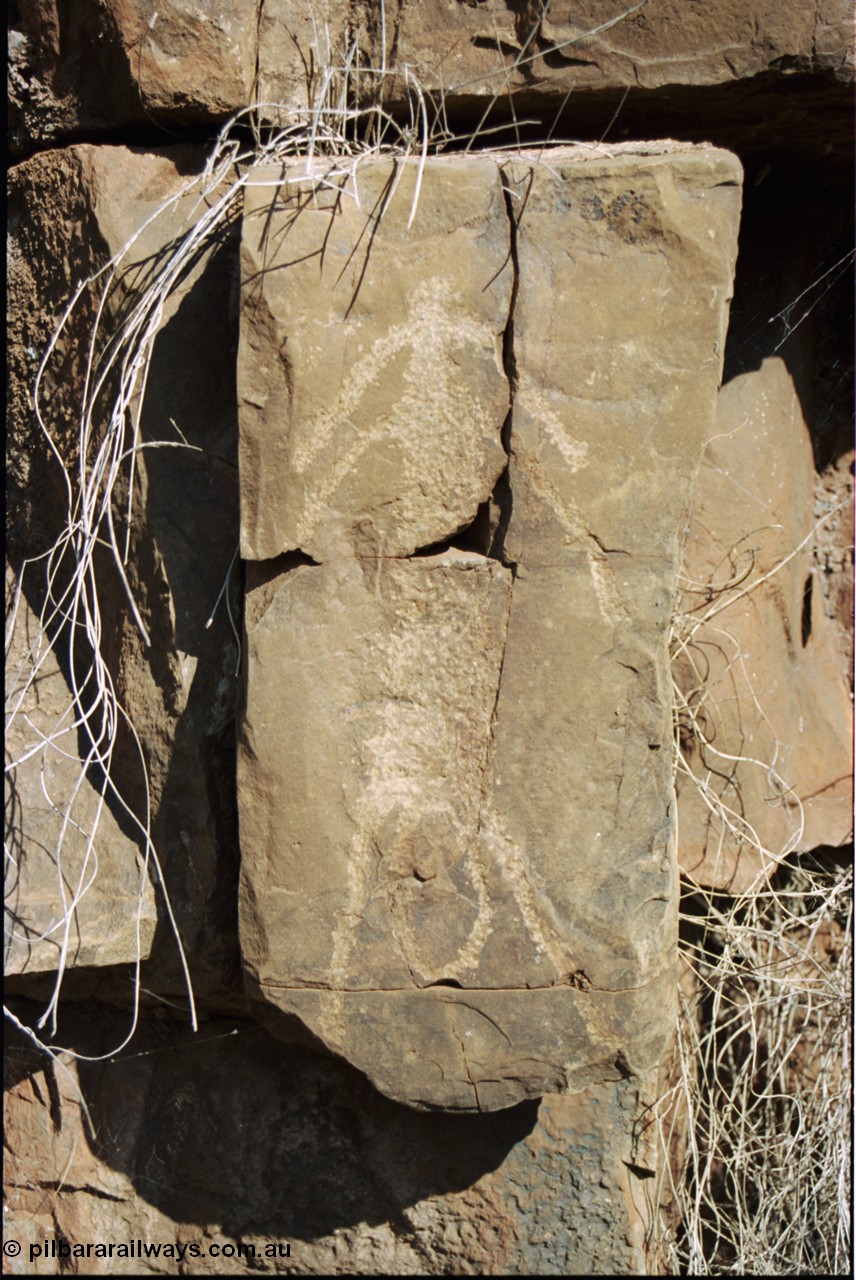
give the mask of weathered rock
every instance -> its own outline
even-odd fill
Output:
[[[246,623],[249,682],[239,781],[242,808],[243,886],[242,950],[246,965],[264,982],[288,975],[293,986],[327,986],[344,990],[397,990],[452,980],[478,971],[479,956],[492,922],[478,842],[485,760],[504,651],[511,586],[511,572],[480,555],[453,552],[408,560],[340,560],[322,567],[301,566],[248,593]]]
[[[856,461],[853,448],[849,448],[835,461],[830,464],[816,477],[814,515],[820,521],[813,547],[825,617],[834,623],[838,632],[839,649],[843,655],[842,671],[847,673],[852,684],[854,669],[854,551],[852,529],[853,480]]]
[[[136,843],[121,830],[109,805],[113,797],[107,784],[102,790],[79,755],[80,745],[67,682],[45,636],[39,643],[39,622],[24,598],[19,598],[11,643],[6,654],[7,721],[6,726],[6,853],[4,966],[7,974],[52,972],[61,969],[135,962],[149,954],[157,917],[152,883]],[[26,690],[23,682],[32,663],[38,664],[38,680]],[[15,576],[7,571],[7,592],[14,598]]]
[[[237,1258],[265,1274],[644,1274],[653,1224],[643,1191],[652,1185],[652,1134],[642,1121],[650,1083],[625,1080],[568,1097],[553,1096],[490,1116],[423,1114],[383,1098],[347,1064],[272,1040],[252,1022],[218,1019],[206,1024],[198,1037],[147,1010],[133,1046],[110,1061],[72,1064],[55,1075],[15,1033],[7,1046],[6,1142],[7,1202],[5,1237],[23,1244],[22,1256],[8,1261],[9,1274],[56,1274],[57,1261],[29,1257],[29,1243],[43,1246],[57,1236],[76,1246],[114,1243],[113,1257],[70,1258],[62,1265],[69,1274],[234,1274]],[[65,1034],[78,1053],[101,1054],[116,1045],[101,1006],[74,1006],[69,1012]],[[94,1138],[83,1122],[76,1081],[93,1119]],[[140,1240],[149,1252],[118,1253]]]
[[[237,871],[233,728],[236,652],[224,606],[205,629],[238,543],[234,367],[237,314],[230,302],[238,248],[234,224],[219,227],[167,299],[152,354],[140,431],[146,444],[166,440],[175,446],[138,453],[128,575],[153,644],[147,649],[136,628],[108,553],[97,561],[103,657],[140,739],[148,771],[147,800],[139,750],[120,722],[111,775],[123,801],[141,818],[150,802],[156,844],[198,984],[223,986],[237,977],[234,907]],[[9,468],[10,560],[17,574],[25,557],[45,554],[60,532],[67,502],[64,477],[33,416],[30,391],[45,346],[76,287],[147,225],[129,254],[102,316],[105,345],[128,301],[174,251],[198,196],[182,193],[205,163],[201,149],[183,146],[163,152],[83,145],[25,160],[11,175]],[[98,285],[84,292],[42,380],[44,420],[67,467],[76,475],[80,411],[93,322],[100,297]],[[126,861],[127,839],[105,815],[98,852],[106,887]],[[165,923],[155,953],[166,989],[180,989],[183,981]],[[25,600],[37,616],[45,596],[42,564],[26,569]],[[26,798],[23,829],[42,804],[37,791]],[[114,503],[117,526],[124,528],[121,484]],[[115,819],[127,825],[121,804],[110,794]],[[69,672],[50,678],[57,695]],[[67,649],[67,640],[53,628],[50,639]],[[153,217],[173,197],[177,203]]]
[[[809,9],[795,0],[784,4],[771,0],[686,5],[679,0],[655,0],[615,7],[600,0],[554,0],[548,8],[534,0],[520,8],[499,0],[449,10],[442,0],[404,1],[389,38],[399,65],[410,64],[428,90],[442,90],[447,98],[504,95],[512,88],[546,96],[561,95],[573,87],[574,95],[613,85],[654,89],[669,85],[713,85],[774,71],[824,68],[841,75],[853,74],[847,6],[839,0],[830,0],[818,9]]]
[[[349,43],[358,42],[367,67],[397,72],[387,95],[393,102],[408,92],[402,69],[407,66],[424,91],[441,96],[446,108],[464,108],[475,99],[504,98],[515,94],[532,106],[539,100],[557,102],[572,88],[576,100],[594,91],[624,87],[649,90],[670,86],[712,86],[769,73],[823,71],[844,79],[853,78],[851,18],[845,0],[829,0],[813,10],[797,1],[755,0],[748,4],[727,0],[688,7],[679,0],[648,0],[623,7],[592,0],[582,4],[556,0],[547,8],[538,0],[516,6],[504,0],[450,6],[443,0],[406,0],[395,9],[387,8],[383,25],[374,5],[367,3],[346,10],[340,0],[328,0],[314,10],[315,23],[295,5],[267,5],[261,19],[259,50],[261,98],[266,102],[306,103],[308,74],[325,64],[331,51],[341,59]]]
[[[315,566],[299,556],[256,570],[247,605],[247,701],[239,761],[242,862],[242,951],[251,989],[365,1071],[382,1090],[416,1106],[491,1110],[551,1090],[580,1087],[654,1065],[670,1022],[675,916],[667,633],[686,498],[712,421],[735,248],[741,169],[727,153],[668,146],[602,157],[581,150],[509,163],[504,173],[515,224],[505,256],[517,258],[516,298],[506,353],[515,380],[508,479],[495,494],[510,570],[470,550],[396,561],[382,555],[407,523],[395,513],[366,558],[346,557],[362,544],[334,540],[341,503],[331,505],[329,539],[291,537],[290,547],[332,561]],[[281,360],[283,329],[263,328],[256,310],[249,330],[268,339],[242,348],[242,386],[263,385],[254,414],[249,483],[250,520],[287,490],[299,515],[302,497],[289,476],[278,405],[296,403],[300,363]],[[438,415],[430,401],[408,427],[441,447],[462,452],[469,419]],[[358,494],[375,476],[367,448],[343,453],[340,488]],[[424,277],[434,271],[435,241],[416,216],[407,253]],[[327,307],[313,277],[291,284],[292,309]],[[336,440],[348,429],[347,381],[321,437]],[[313,336],[318,369],[341,343],[330,324]],[[442,518],[456,509],[432,479],[424,500]],[[244,291],[251,295],[265,260],[244,256]],[[276,482],[258,499],[269,445]],[[436,160],[427,167],[423,188],[442,190]],[[443,386],[443,371],[426,362],[424,379]],[[474,514],[471,500],[450,526],[460,528]],[[621,484],[614,481],[616,447],[623,467]],[[404,491],[418,479],[404,466]]]
[[[68,7],[59,0],[20,0],[10,31],[10,130],[13,147],[19,151],[56,142],[61,136],[80,131],[109,130],[117,124],[155,126],[173,122],[221,121],[251,101],[256,65],[258,7],[255,0],[214,0],[201,6],[193,0],[160,0],[155,7],[146,0],[83,0]]]
[[[400,556],[452,536],[471,522],[507,463],[500,436],[511,398],[501,353],[512,287],[508,224],[499,172],[493,159],[461,159],[421,166],[387,160],[361,163],[355,174],[356,196],[343,178],[331,187],[320,164],[316,178],[299,182],[297,165],[284,194],[274,196],[281,169],[262,170],[247,191],[242,240],[243,292],[239,364],[242,554],[245,559],[266,559],[296,548],[318,560],[349,554]],[[407,226],[418,195],[412,230]]]
[[[814,469],[811,444],[791,378],[780,358],[770,358],[756,371],[731,380],[720,393],[715,429],[693,499],[692,532],[686,551],[676,674],[687,703],[681,718],[685,760],[692,774],[679,773],[680,862],[696,881],[736,892],[744,891],[759,874],[770,873],[783,852],[845,843],[851,833],[852,711],[835,624],[825,615],[812,549]]]
[[[556,149],[547,164],[512,162],[505,167],[517,223],[516,248],[520,284],[514,314],[514,346],[517,383],[512,426],[510,480],[514,500],[505,546],[509,558],[531,567],[573,563],[588,564],[605,617],[619,617],[617,571],[630,557],[675,559],[687,507],[687,490],[696,475],[719,380],[732,279],[741,177],[739,162],[725,152],[665,143],[642,149],[634,147]]]
[[[14,149],[21,152],[79,132],[105,131],[121,123],[145,128],[218,121],[258,101],[265,115],[287,125],[318,101],[330,71],[350,65],[352,96],[367,102],[374,93],[407,120],[414,82],[420,83],[440,126],[473,127],[495,99],[488,125],[535,117],[543,132],[567,106],[560,130],[551,136],[600,138],[620,108],[622,136],[707,138],[727,147],[833,149],[848,166],[852,148],[853,31],[848,0],[824,0],[812,7],[799,0],[718,0],[714,3],[650,0],[621,7],[602,0],[555,0],[546,13],[542,1],[480,0],[469,4],[430,0],[381,6],[370,0],[265,0],[208,0],[202,9],[192,0],[82,0],[68,7],[55,0],[21,0],[12,10],[10,33],[10,132]]]

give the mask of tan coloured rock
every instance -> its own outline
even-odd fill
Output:
[[[21,597],[6,661],[7,715],[6,744],[6,848],[4,966],[7,975],[51,972],[67,968],[133,963],[149,954],[157,918],[153,886],[136,843],[122,831],[110,807],[116,805],[109,786],[102,792],[97,783],[97,772],[79,758],[80,745],[68,687],[54,654],[38,636],[38,620]],[[30,651],[40,671],[35,684],[25,691],[22,680],[30,665]],[[7,569],[7,589],[13,599],[16,579]]]
[[[685,761],[693,776],[679,775],[680,864],[696,881],[734,892],[744,891],[759,875],[773,871],[779,853],[845,843],[852,830],[852,707],[835,622],[825,615],[812,544],[814,467],[811,443],[791,378],[782,360],[774,356],[757,371],[733,379],[720,393],[714,436],[709,443],[693,501],[691,535],[686,550],[679,636],[685,643],[675,667],[687,704],[682,718]]]
[[[665,143],[598,148],[555,149],[547,163],[524,159],[505,168],[517,224],[516,249],[520,284],[514,314],[516,385],[512,426],[510,480],[514,500],[506,542],[508,558],[531,567],[571,563],[588,564],[606,617],[620,617],[620,570],[630,557],[675,559],[691,488],[708,432],[720,375],[735,253],[734,239],[740,208],[741,166],[734,156],[716,149]]]
[[[386,159],[362,162],[353,181],[329,183],[320,164],[315,178],[300,182],[296,165],[284,192],[276,187],[282,170],[262,170],[247,191],[242,240],[242,311],[239,367],[242,554],[245,559],[267,559],[297,548],[319,561],[347,554],[403,556],[453,535],[471,522],[507,463],[500,436],[511,398],[501,353],[512,288],[508,223],[499,172],[491,159],[458,159],[425,167]]]
[[[247,608],[247,701],[239,758],[242,953],[251,989],[367,1073],[385,1093],[419,1107],[494,1110],[546,1091],[579,1088],[654,1065],[672,1022],[676,883],[672,831],[668,631],[686,497],[711,427],[735,253],[741,168],[727,153],[668,145],[593,155],[589,149],[511,162],[503,168],[516,225],[507,230],[518,273],[508,359],[515,378],[508,477],[495,496],[509,569],[472,551],[403,559],[346,557],[347,543],[323,566],[295,556],[255,570]],[[295,397],[292,365],[274,364],[269,332],[255,381],[262,388],[248,490],[254,511],[265,460],[262,409]],[[408,256],[427,275],[438,246],[414,222]],[[345,455],[348,492],[374,480],[367,452]],[[275,475],[287,477],[276,414],[266,423]],[[244,287],[252,290],[259,261],[244,256]],[[242,350],[242,386],[251,380],[250,342]],[[413,422],[432,441],[436,414]],[[290,1026],[270,1010],[272,1029]],[[425,378],[443,386],[440,367]],[[340,333],[326,330],[335,353]]]
[[[601,136],[623,90],[664,122],[641,133],[668,135],[686,126],[688,110],[697,123],[688,136],[707,136],[734,146],[749,128],[759,139],[780,144],[798,120],[803,138],[835,144],[842,157],[853,149],[846,86],[854,78],[852,9],[846,0],[826,0],[812,7],[799,0],[634,0],[624,5],[602,0],[552,2],[407,0],[395,5],[368,0],[198,0],[93,0],[68,7],[55,0],[19,0],[13,11],[9,42],[12,145],[19,152],[38,148],[61,137],[128,124],[149,126],[218,121],[257,102],[268,117],[286,125],[317,102],[329,70],[360,67],[350,86],[364,103],[379,92],[386,106],[402,108],[415,80],[438,102],[441,122],[472,126],[495,96],[498,104],[494,125],[512,97],[516,116],[557,112],[570,93],[577,126],[585,115],[584,136]],[[822,93],[832,113],[792,110],[780,82],[794,73],[813,77],[812,94]],[[739,88],[739,99],[643,103],[648,90],[712,87]]]
[[[222,120],[249,103],[253,95],[258,39],[258,0],[165,0],[94,0],[67,6],[59,0],[22,0],[10,24],[10,55],[11,143],[19,152],[54,142],[62,135],[114,128],[123,124],[157,126],[176,120],[191,122]]]
[[[252,0],[210,0],[202,6],[195,0],[158,0],[156,7],[146,0],[99,0],[105,23],[119,53],[118,61],[136,90],[143,110],[154,115],[179,109],[186,118],[217,119],[228,115],[251,100],[256,66],[258,5]]]
[[[451,552],[406,560],[340,560],[322,567],[298,566],[249,592],[247,600],[247,660],[250,673],[240,763],[242,870],[242,950],[245,964],[261,983],[289,976],[289,985],[349,990],[398,990],[462,977],[474,972],[492,921],[478,842],[485,760],[504,649],[511,587],[511,571],[474,553]]]

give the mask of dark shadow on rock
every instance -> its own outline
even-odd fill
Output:
[[[723,382],[760,367],[767,357],[780,356],[791,374],[811,436],[818,471],[833,463],[852,447],[854,316],[853,290],[854,196],[853,175],[821,157],[799,164],[777,155],[747,163],[735,285],[725,355]]]
[[[160,651],[160,666],[172,668],[181,701],[165,742],[160,743],[157,724],[148,725],[147,759],[157,795],[152,832],[199,996],[231,990],[242,996],[238,959],[237,909],[238,853],[235,741],[238,643],[233,628],[241,629],[241,566],[237,558],[239,519],[236,365],[238,333],[237,282],[240,223],[233,223],[177,310],[159,334],[153,352],[141,429],[146,441],[183,438],[191,448],[146,450],[145,537],[155,550],[169,599],[162,603],[152,646]],[[148,983],[161,993],[182,993],[185,985],[171,928],[162,912],[146,971]],[[169,691],[164,683],[164,720],[169,721]],[[154,690],[138,694],[145,713]],[[138,654],[133,662],[140,668],[149,655]],[[129,687],[126,700],[133,709],[135,692]],[[127,679],[140,678],[130,663]]]
[[[342,1061],[277,1041],[251,1021],[219,1019],[203,1023],[195,1036],[187,1026],[147,1014],[130,1046],[106,1063],[79,1063],[79,1079],[95,1128],[94,1150],[101,1160],[129,1177],[141,1197],[179,1222],[217,1223],[227,1236],[253,1233],[309,1240],[363,1222],[411,1231],[402,1211],[426,1197],[463,1190],[500,1165],[535,1127],[538,1102],[525,1103],[507,1111],[481,1115],[416,1112],[379,1094],[362,1075]],[[79,1053],[102,1054],[119,1038],[102,1005],[66,1007],[62,1042]],[[32,1057],[31,1071],[44,1064],[25,1047],[20,1059]]]
[[[238,538],[237,405],[235,374],[238,331],[237,281],[240,223],[233,218],[214,232],[196,257],[210,256],[157,337],[153,349],[141,422],[142,440],[191,446],[146,449],[141,456],[131,533],[130,583],[153,644],[146,648],[135,626],[110,551],[97,549],[96,573],[103,630],[100,648],[118,695],[138,731],[151,787],[154,838],[183,938],[202,987],[242,989],[238,972],[237,911],[238,852],[234,728],[238,647],[226,609],[228,595],[235,626],[240,629],[240,565],[236,558]],[[66,503],[60,470],[23,405],[24,380],[21,376],[11,450],[29,458],[23,477],[48,495],[31,517],[32,497],[20,488],[16,471],[9,478],[10,505],[24,510],[9,559],[17,573],[26,554],[43,551],[60,532]],[[148,804],[140,748],[120,718],[110,777],[123,801],[142,821]],[[54,372],[63,390],[57,429],[75,416],[74,394],[61,379],[66,365],[78,371],[85,359],[93,308],[84,305],[71,327],[62,366]],[[176,945],[161,905],[151,968],[151,986],[162,974],[167,994],[184,987]],[[129,266],[115,303],[118,314],[129,300],[122,292],[152,276],[175,250],[170,243],[153,258]],[[142,832],[109,787],[105,801],[122,832],[145,854]],[[24,597],[37,618],[46,600],[45,574],[35,565],[24,579]],[[47,632],[67,687],[72,685],[65,623],[58,621]],[[114,505],[120,544],[125,536],[121,493]],[[95,789],[105,786],[100,766],[91,765],[87,776]],[[14,795],[6,826],[21,821]],[[85,759],[90,746],[81,731],[77,751]],[[82,653],[76,680],[84,680],[87,656]],[[231,567],[230,586],[214,609]]]

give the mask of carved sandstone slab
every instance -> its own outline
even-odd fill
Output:
[[[242,245],[243,296],[239,365],[242,556],[262,560],[296,548],[321,561],[340,554],[405,555],[450,536],[471,522],[507,462],[499,437],[510,403],[501,350],[513,287],[508,228],[500,171],[491,159],[457,159],[427,166],[421,179],[418,164],[386,160],[361,163],[355,178],[327,176],[322,161],[311,178],[300,180],[305,164],[284,176],[279,168],[261,172],[247,192]]]
[[[505,353],[513,393],[507,470],[492,499],[501,517],[489,558],[470,547],[411,557],[357,554],[363,543],[328,533],[344,503],[291,541],[299,551],[250,569],[246,618],[246,705],[239,751],[242,952],[250,991],[267,1004],[266,1022],[285,1035],[295,1018],[393,1097],[420,1107],[493,1110],[542,1093],[620,1077],[655,1063],[671,1025],[676,933],[668,639],[679,547],[692,482],[713,417],[736,244],[741,169],[728,153],[663,144],[638,150],[559,152],[541,159],[483,160],[485,205],[493,199],[492,163],[508,191],[506,246],[497,256],[516,265],[516,288]],[[267,404],[286,405],[302,372],[296,359],[283,386],[284,323],[265,346],[255,301],[247,314]],[[280,417],[246,397],[257,475],[270,449],[275,475],[288,477]],[[409,249],[399,248],[400,290],[432,273],[443,240],[424,242],[414,221]],[[377,468],[366,451],[347,453],[345,493],[373,484]],[[426,454],[454,435],[453,415],[417,415]],[[406,505],[391,503],[384,538],[401,546],[414,522]],[[443,516],[456,508],[429,474],[424,509]],[[294,293],[295,315],[327,305],[316,273],[311,300]],[[408,492],[411,472],[387,475],[391,493]],[[458,456],[466,456],[469,423],[458,420]],[[454,529],[472,519],[472,502],[459,502]],[[324,339],[335,353],[341,332],[329,325]],[[250,383],[249,337],[242,354],[245,385]],[[444,386],[448,371],[438,366],[429,382]],[[307,509],[294,484],[292,506]]]

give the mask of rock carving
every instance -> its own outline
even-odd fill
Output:
[[[741,170],[728,152],[665,143],[659,148],[563,149],[552,155],[429,160],[411,227],[418,164],[365,160],[355,177],[359,200],[305,170],[249,189],[244,214],[239,372],[242,548],[247,561],[245,707],[240,737],[241,943],[247,983],[273,1029],[289,1036],[297,1021],[394,1097],[415,1106],[480,1111],[650,1068],[670,1027],[676,922],[667,640],[685,507],[715,406],[734,260]]]

